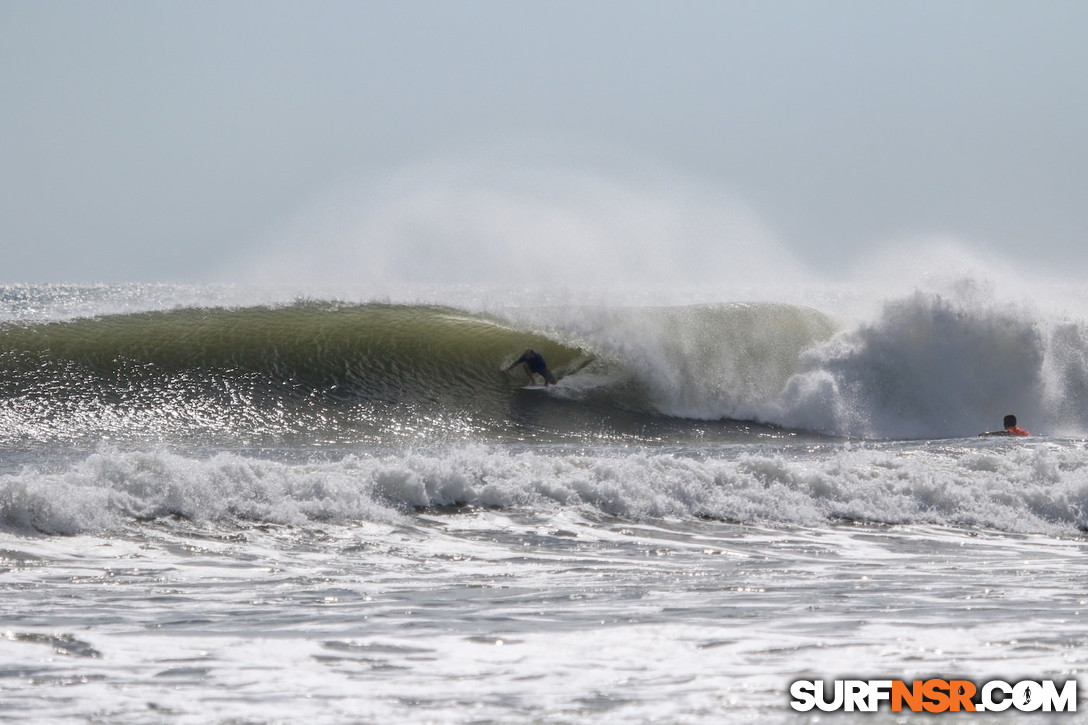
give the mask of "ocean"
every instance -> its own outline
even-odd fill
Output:
[[[949,288],[891,292],[854,307],[832,294],[810,300],[723,294],[692,300],[560,301],[534,305],[515,295],[443,293],[404,297],[283,292],[219,285],[7,285],[0,292],[0,720],[13,723],[561,723],[932,722],[933,714],[800,711],[791,706],[791,684],[799,680],[1078,680],[1088,655],[1088,308],[1081,299],[1031,307],[962,281]],[[561,381],[556,387],[529,391],[524,370],[503,371],[528,347],[540,351]],[[955,722],[1077,722],[1079,714],[1031,711],[948,715]],[[980,438],[1009,412],[1035,436]]]

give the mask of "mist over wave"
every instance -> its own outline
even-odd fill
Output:
[[[1058,435],[1086,434],[1086,329],[1088,298],[1084,285],[1053,259],[1017,264],[976,243],[934,230],[873,240],[866,255],[806,249],[803,240],[783,240],[756,206],[747,203],[734,191],[606,153],[580,155],[497,145],[464,157],[435,159],[332,190],[292,217],[272,247],[249,260],[242,277],[326,288],[347,283],[401,300],[416,298],[505,316],[522,327],[615,364],[608,371],[632,386],[627,401],[679,419],[738,419],[828,434],[881,438],[965,437],[994,427],[1011,411],[1033,430]],[[589,389],[601,381],[600,366],[571,381],[561,391]]]
[[[579,304],[602,301],[631,304],[737,301],[718,297],[723,288],[756,290],[771,279],[784,290],[807,279],[804,267],[777,237],[755,209],[730,189],[702,184],[629,157],[590,150],[498,144],[466,156],[432,159],[338,185],[315,197],[289,217],[261,248],[238,262],[229,278],[281,285],[302,285],[324,290],[355,287],[397,297],[405,290],[437,285],[445,288],[444,304],[459,304],[447,294],[464,286],[493,306],[517,304]]]

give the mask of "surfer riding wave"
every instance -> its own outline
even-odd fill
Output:
[[[558,384],[558,380],[554,374],[549,370],[542,355],[529,347],[521,356],[504,370],[509,371],[518,366],[523,364],[530,382],[530,384],[535,384],[534,373],[541,375],[545,382],[545,387]]]

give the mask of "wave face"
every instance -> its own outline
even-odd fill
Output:
[[[428,426],[503,424],[495,410],[508,405],[512,383],[499,370],[527,345],[540,349],[559,371],[579,361],[581,352],[541,337],[525,334],[488,319],[441,307],[304,303],[291,306],[232,309],[189,308],[30,324],[10,323],[0,328],[0,397],[0,431],[10,441],[40,442],[138,438],[245,443],[289,439],[315,441],[397,438],[397,432],[425,433]]]
[[[508,310],[487,314],[440,306],[317,302],[235,307],[184,307],[59,319],[12,319],[0,325],[0,442],[12,448],[63,445],[84,448],[107,442],[162,442],[192,446],[236,446],[540,441],[553,443],[730,441],[804,433],[884,439],[964,437],[995,426],[1010,411],[1035,432],[1081,436],[1088,428],[1088,328],[1079,320],[1045,318],[1020,308],[920,293],[887,303],[875,318],[849,327],[812,308],[776,303],[691,305],[674,307],[577,307]],[[541,351],[563,383],[546,391],[524,391],[524,371],[502,372],[527,346]]]
[[[409,305],[302,303],[280,307],[186,308],[44,322],[10,322],[0,327],[0,432],[9,443],[26,445],[130,440],[242,445],[367,442],[380,444],[458,439],[588,441],[622,438],[683,439],[707,433],[706,421],[728,419],[710,428],[724,437],[749,435],[750,427],[730,424],[730,420],[756,420],[759,400],[775,394],[789,378],[802,351],[831,332],[830,322],[814,311],[780,305],[730,305],[582,312],[596,327],[556,329],[443,307]],[[540,351],[564,383],[544,393],[521,390],[528,381],[523,370],[504,371],[527,346]],[[698,431],[682,422],[700,418]]]

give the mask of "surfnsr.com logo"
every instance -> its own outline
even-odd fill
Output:
[[[806,712],[815,708],[823,711],[876,712],[886,703],[892,712],[908,711],[936,713],[953,712],[999,712],[1011,709],[1020,712],[1076,712],[1077,682],[1074,678],[1059,684],[1051,680],[1025,680],[1014,683],[994,679],[977,686],[973,681],[935,679],[906,681],[885,679],[856,680],[846,679],[826,683],[822,680],[797,680],[790,686],[791,706],[794,710]]]

